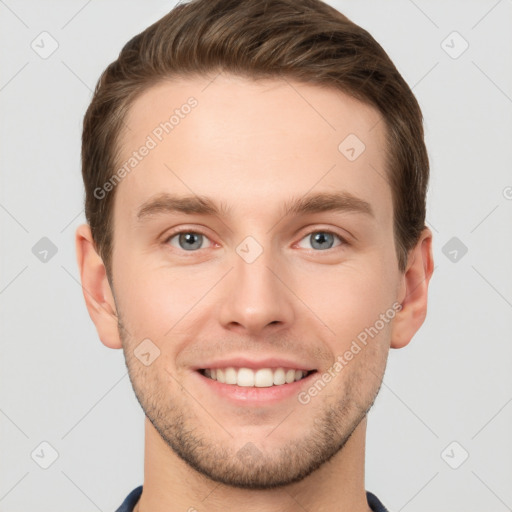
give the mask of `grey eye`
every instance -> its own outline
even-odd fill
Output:
[[[193,251],[196,249],[200,249],[205,239],[208,240],[203,234],[191,231],[183,231],[173,235],[169,237],[167,241],[174,247],[188,251]],[[172,242],[176,238],[178,245]]]
[[[323,250],[327,250],[333,247],[334,239],[337,238],[341,241],[342,240],[337,234],[326,231],[314,231],[302,239],[310,241],[311,247],[314,249]]]

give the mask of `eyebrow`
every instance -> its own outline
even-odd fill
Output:
[[[179,196],[167,193],[162,193],[144,202],[138,210],[136,217],[139,223],[158,214],[178,213],[190,215],[229,216],[233,210],[224,203],[217,204],[214,200],[206,196],[196,195]],[[299,215],[331,211],[342,212],[353,212],[375,217],[374,211],[368,202],[347,192],[337,192],[335,193],[318,193],[290,199],[284,203],[282,212],[284,216],[292,214]]]

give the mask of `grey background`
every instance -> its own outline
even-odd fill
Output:
[[[428,319],[408,347],[391,351],[382,389],[369,418],[366,464],[366,488],[377,494],[390,511],[512,511],[512,339],[512,1],[376,1],[329,1],[379,40],[412,88],[423,109],[432,173],[428,199],[428,223],[434,234],[435,272],[430,285]],[[85,220],[79,155],[82,118],[101,70],[114,59],[125,42],[171,9],[175,2],[155,1],[0,1],[0,83],[1,129],[0,221],[2,237],[0,285],[0,512],[116,510],[128,492],[143,482],[143,415],[128,380],[122,352],[102,346],[84,305],[75,254],[74,231]],[[59,45],[53,54],[44,59],[30,47],[32,43],[49,50],[53,41],[40,33],[46,30]],[[49,245],[46,236],[56,248],[42,261],[39,252]],[[51,462],[52,449],[41,442],[49,443],[59,456],[46,470],[40,466]],[[470,47],[455,58],[464,47],[464,39]]]

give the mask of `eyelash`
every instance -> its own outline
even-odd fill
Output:
[[[342,236],[335,232],[331,230],[327,229],[315,229],[305,234],[299,241],[299,242],[312,234],[317,233],[325,233],[333,235],[339,239],[341,243],[334,247],[324,250],[306,249],[308,250],[319,253],[325,252],[326,253],[340,247],[351,245]],[[167,245],[169,241],[178,235],[183,234],[199,234],[205,237],[209,240],[208,235],[200,230],[185,229],[181,229],[170,234],[165,238],[163,243]],[[201,249],[197,249],[199,250],[189,251],[181,250],[181,252],[191,254],[196,253]]]

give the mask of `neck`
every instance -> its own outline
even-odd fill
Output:
[[[171,512],[187,510],[193,511],[206,509],[210,512],[219,512],[227,510],[243,510],[249,512],[276,512],[284,510],[291,512],[302,512],[306,510],[315,510],[345,512],[371,512],[366,500],[364,481],[364,461],[366,426],[366,418],[358,425],[344,447],[336,455],[307,477],[299,482],[275,489],[263,490],[251,490],[235,488],[210,480],[190,467],[171,450],[154,428],[150,421],[145,418],[145,452],[143,492],[133,512]]]

